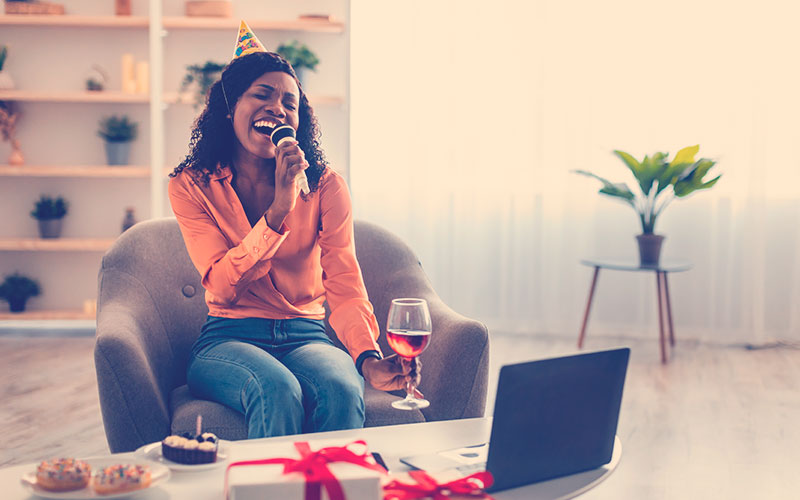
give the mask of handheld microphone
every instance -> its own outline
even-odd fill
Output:
[[[277,147],[285,141],[296,139],[296,132],[294,128],[289,125],[282,125],[275,128],[270,135],[271,142]],[[297,175],[296,179],[303,194],[308,195],[310,192],[307,177],[304,170]]]

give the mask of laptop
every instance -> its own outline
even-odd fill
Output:
[[[489,444],[440,452],[436,454],[405,457],[400,460],[411,467],[430,471],[457,470],[464,475],[486,469],[493,474],[494,484],[488,491],[499,491],[597,468],[611,461],[630,349],[620,348],[502,366],[500,372]]]

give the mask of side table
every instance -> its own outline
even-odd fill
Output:
[[[687,261],[663,261],[655,265],[641,265],[638,261],[610,260],[593,259],[591,260],[581,260],[581,264],[594,268],[588,299],[578,341],[578,349],[582,348],[593,298],[600,270],[605,269],[624,271],[644,272],[654,272],[656,276],[659,323],[660,347],[662,363],[667,363],[666,344],[664,329],[663,309],[666,309],[670,347],[675,347],[674,330],[667,276],[671,272],[680,272],[690,270],[693,265]]]

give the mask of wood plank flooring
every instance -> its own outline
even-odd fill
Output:
[[[689,499],[700,498],[751,499],[787,499],[800,498],[800,350],[790,347],[750,350],[739,347],[707,345],[690,341],[679,342],[670,365],[660,365],[657,343],[652,340],[590,337],[585,348],[596,349],[628,344],[633,352],[627,379],[618,432],[623,444],[623,458],[618,468],[604,484],[582,497],[588,499]],[[4,428],[4,439],[0,449],[0,467],[34,461],[56,454],[83,456],[108,453],[99,407],[92,354],[94,338],[16,338],[0,336],[0,420]],[[574,337],[527,337],[493,334],[491,348],[489,415],[492,407],[498,370],[502,364],[576,352]]]

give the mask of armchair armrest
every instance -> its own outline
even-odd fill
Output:
[[[126,273],[106,270],[101,274],[100,303],[97,318],[97,333],[94,353],[102,415],[110,450],[114,453],[134,450],[144,444],[159,440],[170,433],[170,419],[168,402],[171,379],[163,380],[163,374],[158,373],[155,364],[170,366],[171,355],[160,320],[147,312],[155,309],[149,296],[141,288],[134,278]],[[108,295],[104,294],[110,287],[115,289],[114,299],[107,299]]]

